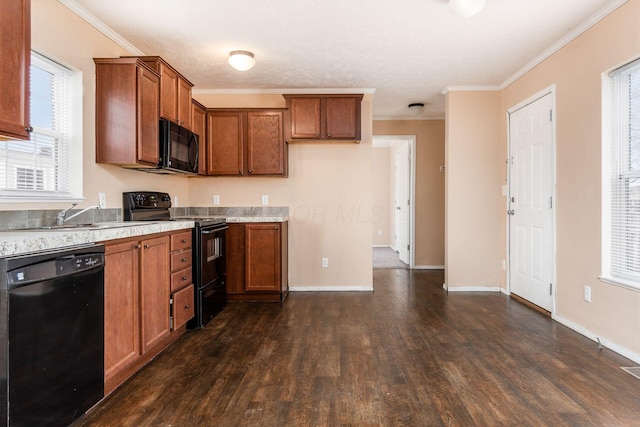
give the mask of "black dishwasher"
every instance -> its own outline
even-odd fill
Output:
[[[104,245],[85,245],[55,251],[0,258],[0,419],[4,426],[66,426],[79,417],[103,397],[104,365]]]

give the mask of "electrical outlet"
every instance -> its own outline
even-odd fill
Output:
[[[328,258],[322,258],[322,268],[328,268],[328,264],[329,264]]]
[[[378,230],[378,236],[382,236],[382,230]]]
[[[213,195],[213,204],[215,205],[219,205],[220,203],[220,196],[218,195]]]
[[[268,205],[268,195],[262,195],[262,205]]]
[[[173,207],[178,207],[179,203],[179,201],[178,196],[174,196],[173,205]]]
[[[591,302],[591,290],[590,286],[586,286],[585,284],[584,289],[584,300],[587,302]]]
[[[502,270],[506,270],[506,260],[503,259],[502,262]]]
[[[106,207],[106,194],[102,192],[100,192],[99,195],[99,201],[98,205],[100,209],[105,209]]]

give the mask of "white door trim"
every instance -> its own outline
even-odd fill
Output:
[[[411,164],[410,167],[410,188],[409,192],[410,198],[409,217],[410,215],[409,224],[410,229],[409,232],[410,247],[409,254],[410,264],[409,266],[412,270],[415,266],[415,203],[416,159],[416,135],[375,135],[372,137],[375,146],[376,141],[383,144],[385,141],[396,140],[405,140],[409,143]]]
[[[510,115],[547,95],[551,95],[552,109],[553,113],[552,128],[552,133],[553,137],[552,144],[553,159],[552,163],[553,197],[553,204],[554,204],[552,224],[553,248],[552,257],[553,261],[551,266],[553,286],[552,287],[551,310],[551,318],[556,319],[557,275],[556,267],[557,247],[557,242],[556,215],[558,203],[556,195],[557,175],[556,146],[556,86],[553,84],[513,106],[508,109],[506,113],[507,137],[507,157],[506,161],[507,167],[506,171],[507,179],[507,192],[505,200],[505,216],[509,206],[509,202],[510,194],[509,190],[511,171],[511,166],[509,160],[511,157],[511,140]],[[511,271],[510,273],[511,260],[510,241],[511,241],[509,221],[507,218],[506,223],[506,268],[507,294],[511,295]]]

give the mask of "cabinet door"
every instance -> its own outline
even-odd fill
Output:
[[[194,101],[192,104],[192,131],[198,135],[199,150],[198,163],[198,175],[207,175],[207,164],[206,151],[207,144],[206,125],[206,110]]]
[[[330,97],[326,99],[326,135],[327,139],[351,139],[360,140],[358,121],[360,121],[359,107],[360,99],[352,97]]]
[[[262,223],[260,224],[245,224],[246,277],[245,286],[245,291],[280,291],[281,285],[281,248],[280,244],[281,238],[280,224],[272,223],[266,224]]]
[[[31,44],[30,15],[30,0],[0,1],[0,59],[0,93],[2,97],[0,104],[0,134],[10,137],[28,140],[30,136],[27,130],[29,126],[29,83]]]
[[[285,147],[283,131],[283,117],[282,112],[247,112],[247,172],[252,175],[283,175],[285,172]]]
[[[177,78],[177,95],[176,99],[177,105],[176,107],[177,111],[177,116],[179,120],[179,124],[191,130],[191,104],[192,106],[191,84],[187,81],[180,77]]]
[[[141,297],[142,345],[142,353],[145,353],[165,338],[170,335],[170,287],[169,236],[156,238],[142,241],[140,264]]]
[[[195,312],[194,309],[194,285],[190,285],[185,288],[173,294],[173,330],[179,329],[187,323],[187,321],[194,317]]]
[[[177,73],[163,62],[159,62],[159,68],[161,77],[160,86],[160,117],[167,119],[179,124],[178,107],[178,81],[179,77]]]
[[[216,111],[208,113],[207,134],[208,147],[207,148],[207,171],[209,175],[244,175],[244,170],[243,164],[244,152],[243,144],[244,134],[243,112],[229,111]]]
[[[107,382],[138,358],[140,354],[139,318],[139,241],[130,241],[128,242],[106,245],[105,249],[104,294],[104,364],[105,383]]]
[[[245,272],[245,225],[240,223],[230,223],[226,236],[226,289],[228,294],[241,294],[244,292]]]
[[[302,98],[290,98],[291,129],[291,139],[317,139],[321,137],[321,99],[313,97],[306,97]]]
[[[137,153],[138,161],[156,166],[159,162],[159,119],[158,115],[159,95],[158,89],[159,81],[157,75],[143,67],[138,67],[138,95],[137,118],[138,123],[137,130],[137,140],[138,138]]]

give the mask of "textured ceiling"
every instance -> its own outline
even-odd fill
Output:
[[[603,9],[623,2],[607,0],[487,0],[485,8],[473,18],[459,18],[450,12],[445,0],[70,0],[59,0],[71,7],[79,5],[144,54],[162,56],[194,84],[196,90],[245,89],[252,90],[366,88],[375,90],[373,101],[374,118],[414,118],[406,106],[413,101],[427,104],[421,118],[444,117],[444,97],[440,91],[449,86],[499,86],[533,60]],[[227,64],[228,51],[240,49],[255,52],[256,66],[244,73],[233,69]]]

